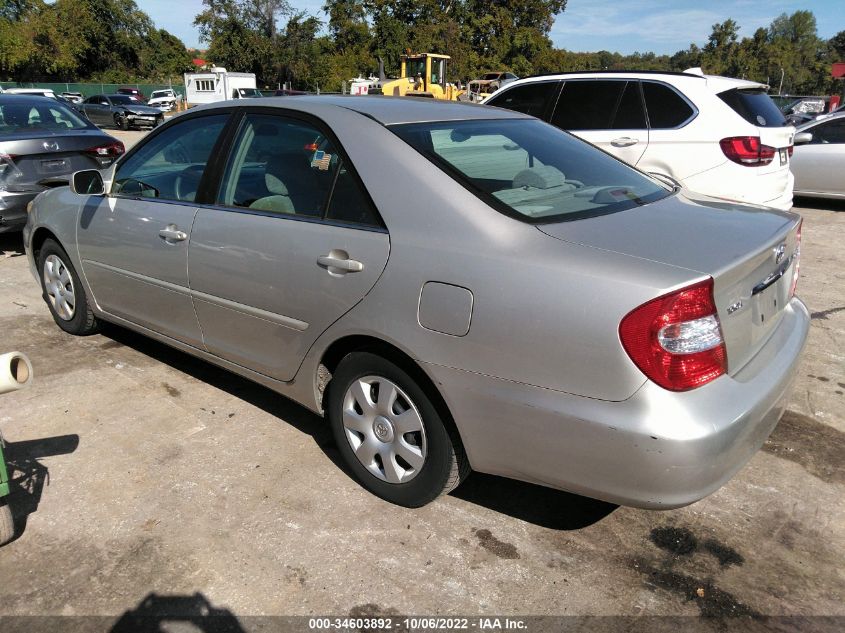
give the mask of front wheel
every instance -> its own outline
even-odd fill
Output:
[[[41,279],[44,298],[57,325],[68,333],[81,336],[92,334],[99,330],[99,324],[91,308],[83,286],[64,249],[52,239],[46,239],[39,253],[38,266]]]
[[[407,507],[419,507],[454,489],[468,474],[469,466],[461,444],[455,432],[450,433],[432,401],[419,384],[404,370],[382,357],[366,352],[356,352],[346,356],[338,366],[329,385],[328,416],[339,451],[356,478],[364,487],[385,500]]]

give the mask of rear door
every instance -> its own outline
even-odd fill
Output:
[[[551,123],[580,137],[632,165],[636,165],[649,143],[649,135],[638,82],[622,80],[585,80],[565,81],[551,118]]]
[[[795,177],[795,192],[832,194],[845,197],[845,117],[825,121],[801,131],[810,133],[814,136],[810,143],[796,146],[791,167]]]
[[[197,206],[196,200],[204,172],[229,116],[225,113],[214,112],[200,116],[190,116],[154,135],[131,152],[117,165],[109,196],[90,196],[81,209],[77,240],[83,269],[97,303],[106,312],[162,334],[197,347],[202,347],[201,336],[188,286],[188,247]]]
[[[266,110],[250,110],[240,122],[235,142],[220,176],[220,185],[214,206],[199,208],[192,233],[189,257],[190,285],[206,349],[214,355],[279,380],[291,380],[315,339],[366,295],[382,272],[389,254],[389,237],[361,183],[336,142],[320,123],[308,118],[280,115],[278,109]]]
[[[690,175],[714,166],[718,163],[709,164],[715,140],[706,133],[697,132],[687,125],[697,116],[697,111],[689,101],[670,85],[659,81],[643,80],[641,84],[649,125],[649,146],[636,166],[643,171],[666,174],[680,181]],[[720,153],[719,160],[724,160]]]

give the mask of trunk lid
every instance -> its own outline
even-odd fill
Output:
[[[677,194],[655,203],[617,213],[576,221],[539,225],[538,230],[560,240],[615,252],[690,270],[690,282],[702,276],[711,276],[714,280],[714,293],[728,356],[728,372],[733,374],[746,364],[763,345],[779,323],[789,299],[793,270],[797,263],[796,232],[801,216],[767,208],[726,202],[711,198]]]

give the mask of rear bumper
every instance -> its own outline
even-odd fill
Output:
[[[724,376],[699,389],[682,393],[669,392],[648,381],[635,395],[622,403],[595,400],[440,366],[425,365],[441,390],[455,419],[473,469],[545,485],[624,505],[666,510],[690,504],[719,489],[754,455],[775,427],[784,409],[809,328],[809,313],[801,301],[795,298],[785,310],[783,319],[765,347],[734,376]]]
[[[2,191],[0,194],[0,233],[16,231],[21,231],[26,222],[27,218],[26,205],[36,197],[40,192],[36,191],[32,192],[18,192]]]

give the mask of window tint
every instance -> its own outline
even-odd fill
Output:
[[[559,82],[543,82],[531,83],[509,89],[487,102],[490,105],[508,109],[543,118],[547,105],[559,86]]]
[[[211,152],[226,122],[228,115],[220,114],[188,119],[169,128],[156,136],[120,164],[115,175],[112,193],[129,196],[193,202]]]
[[[813,135],[812,144],[845,144],[845,119],[838,119],[817,126],[809,130]]]
[[[725,103],[745,120],[759,127],[782,127],[787,125],[785,117],[765,91],[761,90],[735,90],[724,91],[718,95]]]
[[[328,208],[327,219],[344,222],[377,226],[381,226],[381,222],[369,200],[343,161],[340,161],[337,177]]]
[[[567,81],[564,85],[551,122],[557,127],[567,130],[589,130],[610,129],[615,110],[627,82],[621,81],[601,81],[587,80],[583,81]]]
[[[633,81],[627,83],[618,104],[611,128],[613,129],[647,129],[646,120],[638,82]]]
[[[537,120],[477,120],[399,125],[389,128],[397,135],[490,206],[526,222],[544,223],[589,217],[632,208],[668,196],[670,192],[627,165],[606,155],[587,143]]]
[[[670,129],[679,127],[687,121],[694,115],[694,111],[687,101],[668,85],[652,82],[644,81],[642,87],[648,115],[649,126],[654,129]]]

